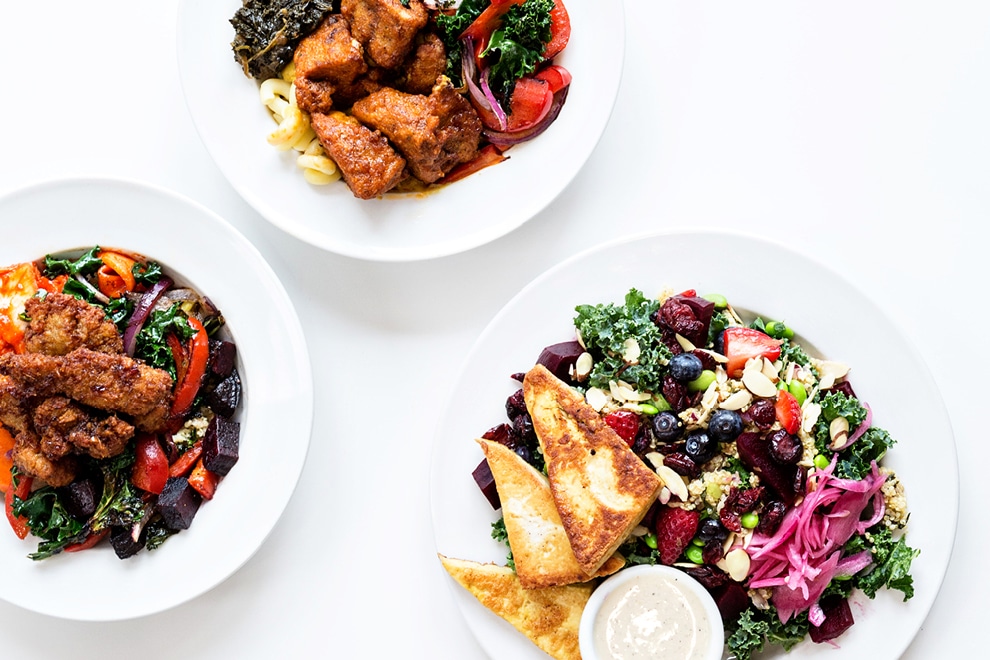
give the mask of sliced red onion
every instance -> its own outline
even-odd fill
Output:
[[[165,290],[172,286],[172,280],[166,276],[162,276],[160,280],[138,300],[124,333],[124,350],[127,355],[133,357],[136,345],[136,337],[148,316],[155,303]]]
[[[500,147],[506,147],[533,139],[541,134],[554,122],[565,102],[569,88],[569,85],[559,90],[554,94],[552,104],[546,116],[536,125],[527,129],[511,133],[501,132],[485,128],[483,133],[490,143]]]
[[[478,76],[476,62],[474,56],[473,38],[467,37],[462,42],[462,76],[472,98],[477,104],[488,111],[492,110],[490,105],[487,99],[478,86],[477,79]]]
[[[814,626],[819,627],[825,621],[825,615],[819,603],[815,602],[809,610],[809,622]]]
[[[507,127],[507,120],[506,113],[499,104],[492,91],[489,85],[488,80],[490,69],[485,68],[482,72],[480,78],[480,85],[483,92],[490,105],[492,110],[499,122],[500,129],[504,132]]]

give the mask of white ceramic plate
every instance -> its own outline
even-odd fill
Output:
[[[102,621],[134,618],[171,608],[204,593],[230,576],[254,554],[274,527],[289,500],[303,467],[310,439],[313,406],[312,381],[304,335],[291,302],[276,276],[255,248],[222,219],[206,209],[172,193],[134,183],[103,180],[69,180],[27,188],[0,199],[0,224],[5,238],[0,244],[0,265],[30,261],[50,253],[97,245],[132,250],[162,264],[164,269],[207,296],[221,309],[238,350],[239,370],[245,388],[240,410],[240,460],[220,484],[213,500],[203,503],[190,528],[166,541],[157,551],[144,551],[125,561],[118,560],[109,545],[35,562],[25,556],[35,550],[37,539],[18,540],[9,528],[0,533],[0,598],[30,610],[70,619]],[[271,451],[272,438],[278,438],[278,451]]]
[[[257,82],[244,76],[229,46],[235,34],[229,20],[241,4],[239,0],[182,0],[178,20],[179,69],[186,100],[201,139],[229,182],[249,204],[276,226],[315,246],[353,257],[389,261],[419,260],[460,252],[501,237],[537,214],[564,190],[589,157],[604,130],[617,94],[624,52],[624,22],[622,0],[570,0],[567,5],[572,23],[571,41],[557,61],[570,70],[574,78],[562,114],[543,136],[508,150],[509,160],[429,195],[389,195],[382,199],[358,201],[342,182],[317,188],[306,183],[290,154],[276,151],[264,138],[275,126],[259,100]]]
[[[738,235],[672,232],[615,242],[576,256],[548,271],[520,292],[491,322],[469,355],[438,428],[432,464],[431,494],[437,551],[451,557],[504,563],[506,547],[490,539],[490,523],[498,518],[472,480],[471,473],[483,457],[473,439],[505,420],[504,401],[519,385],[509,375],[531,368],[544,345],[572,339],[574,308],[581,303],[620,302],[632,286],[652,295],[666,287],[724,294],[734,305],[759,312],[767,318],[783,319],[824,353],[851,365],[850,379],[858,395],[871,404],[877,425],[888,430],[898,442],[888,454],[885,464],[895,469],[905,483],[911,512],[907,542],[922,551],[913,566],[916,595],[904,604],[898,592],[881,592],[874,601],[860,597],[851,608],[858,623],[838,640],[843,657],[893,659],[901,656],[927,615],[943,579],[954,538],[958,508],[958,472],[950,422],[935,385],[917,350],[903,337],[896,326],[856,287],[816,262],[777,245]],[[456,599],[473,632],[492,659],[545,658],[529,641],[451,581]],[[836,657],[832,647],[804,642],[788,658]],[[939,497],[930,496],[932,474],[938,478]],[[752,273],[753,263],[764,265],[763,273]],[[766,272],[787,274],[767,281]]]

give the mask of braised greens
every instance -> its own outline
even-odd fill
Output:
[[[302,38],[317,27],[325,14],[333,9],[334,0],[245,0],[243,6],[238,9],[230,21],[236,33],[232,46],[236,60],[240,63],[246,75],[262,80],[279,76],[282,70],[291,60],[295,46]]]

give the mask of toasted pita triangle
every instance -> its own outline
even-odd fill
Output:
[[[439,554],[441,562],[450,575],[481,602],[487,608],[507,621],[549,655],[559,660],[581,660],[578,640],[581,615],[592,591],[590,583],[538,589],[524,589],[514,571],[508,567],[449,558]]]
[[[523,587],[529,589],[566,585],[614,573],[626,562],[617,554],[610,557],[596,574],[589,576],[577,562],[556,509],[547,479],[512,450],[496,442],[479,439],[493,475],[502,505],[502,512],[517,575]]]
[[[634,454],[627,444],[580,395],[541,365],[537,365],[526,374],[523,385],[525,401],[545,458],[552,496],[576,559],[586,574],[594,574],[628,536],[656,499],[663,485],[661,479]]]

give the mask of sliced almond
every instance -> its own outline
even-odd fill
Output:
[[[688,353],[693,351],[696,347],[691,341],[679,334],[675,333],[675,338],[678,343],[684,351]]]
[[[661,490],[657,500],[662,504],[666,505],[670,500],[672,496],[670,489],[664,486]]]
[[[582,380],[588,376],[593,368],[594,362],[592,355],[585,350],[577,359],[575,363],[575,373],[578,380]]]
[[[773,382],[760,370],[751,369],[743,372],[742,381],[746,388],[755,395],[766,398],[770,398],[776,396],[776,388]]]
[[[810,433],[813,429],[821,413],[821,406],[817,403],[806,403],[802,412],[802,430],[806,433]]]
[[[588,389],[585,396],[587,403],[598,412],[600,412],[609,404],[611,397],[601,389],[592,387]]]
[[[754,398],[748,390],[743,389],[732,394],[719,404],[719,407],[726,410],[738,411],[750,404]]]
[[[848,436],[849,425],[847,418],[840,416],[832,420],[829,426],[829,435],[831,440],[829,448],[833,450],[837,450],[845,446]]]
[[[647,393],[637,391],[631,386],[623,381],[610,381],[609,385],[611,394],[613,398],[621,401],[636,402],[649,400],[652,396]]]
[[[580,330],[576,330],[576,339],[579,344],[582,348],[587,349],[587,347],[580,332]]]
[[[821,361],[816,364],[820,377],[819,389],[829,389],[834,385],[836,380],[845,376],[849,370],[849,366],[842,363],[831,361]]]
[[[669,467],[665,465],[661,465],[655,468],[658,475],[672,494],[676,496],[682,501],[687,501],[688,497],[688,493],[687,486],[681,476]]]
[[[779,372],[774,362],[770,361],[768,358],[764,357],[763,360],[762,373],[768,377],[773,382],[779,381]]]
[[[744,549],[738,548],[728,552],[723,559],[718,563],[729,575],[731,579],[737,582],[743,582],[749,574],[750,566],[751,562],[748,554]]]
[[[658,452],[648,452],[645,456],[650,462],[655,469],[663,465],[663,455]]]
[[[706,349],[696,349],[694,350],[698,350],[708,355],[713,358],[716,362],[721,363],[728,363],[728,358],[721,354],[712,350]]]
[[[628,364],[636,364],[641,354],[641,348],[636,338],[630,337],[623,342],[623,347],[622,356],[624,361]]]

